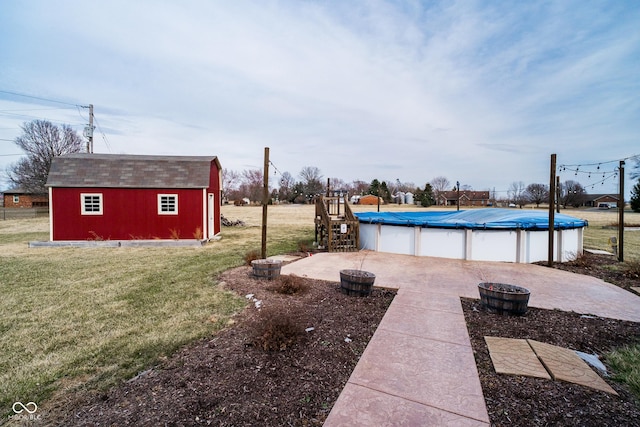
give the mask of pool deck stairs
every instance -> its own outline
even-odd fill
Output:
[[[325,249],[329,252],[355,252],[359,250],[359,222],[351,210],[345,195],[333,196],[324,196],[320,195],[315,198],[315,240],[318,244],[319,248]]]

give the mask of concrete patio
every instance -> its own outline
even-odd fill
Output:
[[[531,291],[530,306],[576,312],[604,317],[640,322],[640,297],[598,279],[534,265],[490,262],[476,262],[438,258],[406,256],[367,251],[356,253],[320,253],[284,266],[281,273],[338,282],[340,269],[362,269],[376,273],[375,286],[398,289],[398,294],[390,306],[328,417],[324,426],[359,425],[368,426],[423,425],[488,426],[489,420],[459,297],[478,298],[477,283],[482,282],[501,282],[525,287]]]

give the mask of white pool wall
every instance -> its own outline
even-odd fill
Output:
[[[360,248],[390,253],[481,261],[498,261],[520,263],[531,263],[548,260],[548,230],[486,230],[431,228],[425,228],[418,226],[406,226],[360,223]],[[554,230],[554,261],[559,262],[571,261],[583,253],[583,227],[578,228]]]

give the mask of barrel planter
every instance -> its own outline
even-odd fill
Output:
[[[512,285],[499,283],[480,283],[478,287],[482,306],[486,308],[488,311],[500,314],[524,315],[527,311],[530,292],[528,289]]]
[[[371,272],[360,270],[348,270],[340,270],[340,277],[341,291],[346,294],[352,296],[366,296],[370,295],[375,279],[375,275]]]
[[[280,276],[282,261],[280,260],[260,259],[258,260],[254,260],[251,262],[253,270],[253,275],[257,278],[271,280],[278,278]]]

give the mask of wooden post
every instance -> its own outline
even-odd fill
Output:
[[[560,202],[561,194],[560,177],[558,176],[556,176],[556,213],[560,213]]]
[[[261,255],[262,259],[266,259],[267,245],[267,210],[269,194],[268,186],[269,164],[269,148],[265,146],[264,153],[264,174],[263,179],[264,187],[263,185],[262,216],[262,234]]]
[[[553,266],[554,260],[554,237],[555,215],[555,203],[554,203],[556,192],[556,154],[551,154],[550,177],[549,204],[549,216],[548,220],[549,224],[548,229],[548,266]]]
[[[624,193],[624,169],[625,163],[622,159],[619,164],[619,207],[619,213],[618,240],[618,262],[624,262],[624,210],[625,206]]]

